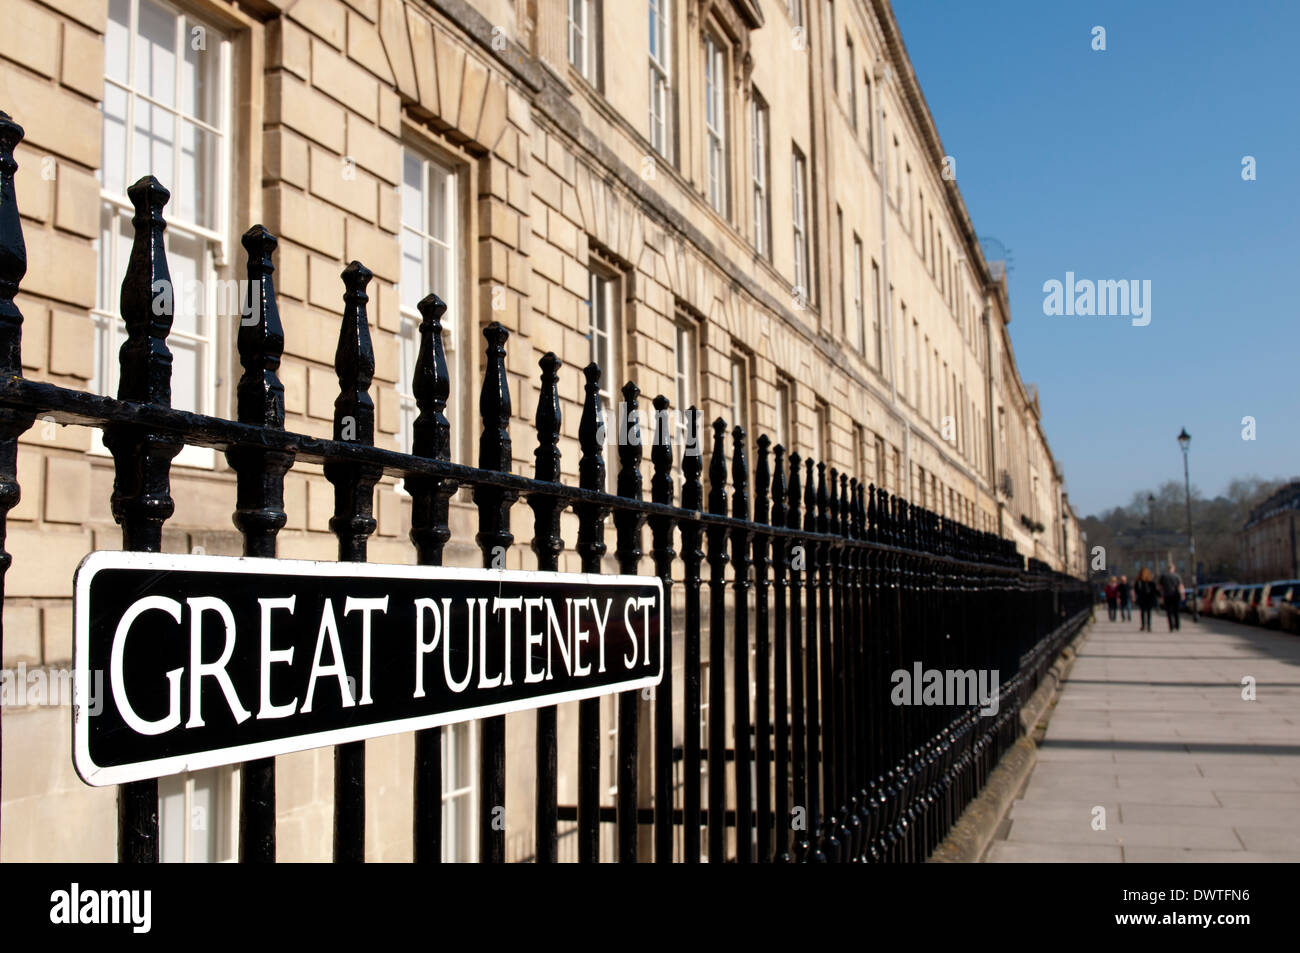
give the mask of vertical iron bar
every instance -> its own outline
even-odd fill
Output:
[[[757,860],[763,863],[771,861],[772,830],[771,797],[771,728],[770,703],[771,685],[768,598],[769,591],[768,558],[769,536],[760,530],[753,536],[753,558],[755,569],[755,707],[757,831]],[[760,435],[756,442],[758,450],[755,474],[754,523],[764,527],[768,524],[769,492],[771,481],[768,459],[770,440],[766,435]]]
[[[861,836],[855,783],[856,760],[853,756],[857,728],[856,719],[854,673],[853,665],[855,640],[852,635],[854,582],[853,568],[856,551],[849,544],[854,524],[848,473],[841,473],[838,502],[840,534],[842,541],[838,549],[838,583],[836,591],[836,633],[841,707],[839,741],[840,770],[836,773],[840,787],[840,810],[843,859],[856,861],[856,849]]]
[[[751,863],[753,852],[753,831],[750,732],[749,617],[748,600],[751,583],[749,576],[750,554],[750,531],[737,526],[731,533],[734,605],[733,610],[733,723],[734,751],[733,770],[735,782],[736,816],[736,859],[738,863]],[[732,517],[749,523],[748,491],[749,476],[745,448],[745,430],[737,425],[733,430],[732,478],[733,482]]]
[[[806,578],[807,605],[805,623],[807,737],[808,822],[812,852],[809,858],[815,862],[826,862],[820,806],[821,751],[818,701],[819,697],[818,570],[821,547],[810,539],[805,541],[809,559]],[[813,477],[815,463],[809,458],[805,463],[805,503],[804,532],[810,536],[818,530],[817,494]],[[824,496],[824,478],[822,488]]]
[[[508,330],[495,320],[482,330],[486,341],[485,372],[479,408],[483,428],[479,445],[479,465],[481,469],[508,472],[512,469],[512,448],[509,425],[512,408],[505,362]],[[505,861],[505,813],[506,807],[505,760],[505,715],[497,715],[480,720],[480,796],[479,829],[480,862],[500,863]],[[510,530],[510,511],[518,493],[503,488],[480,485],[475,487],[474,499],[479,515],[479,530],[476,536],[485,568],[503,568],[513,537]]]
[[[578,749],[578,850],[580,863],[599,863],[600,797],[599,787],[600,729],[599,699],[579,700]],[[582,455],[579,466],[581,489],[604,492],[606,486],[606,471],[604,458],[605,428],[600,390],[601,367],[592,362],[585,369],[585,397],[579,432]],[[599,504],[584,502],[574,507],[580,519],[577,547],[584,573],[599,573],[605,552],[604,523],[610,509]]]
[[[725,863],[726,749],[725,568],[728,561],[726,546],[727,531],[722,526],[710,525],[707,531],[710,574],[709,689],[708,758],[708,858],[711,863]],[[719,515],[726,515],[726,496],[725,421],[719,417],[713,424],[714,436],[709,475],[709,513]]]
[[[153,176],[144,176],[127,190],[135,211],[133,219],[134,240],[121,292],[121,311],[128,335],[120,350],[119,399],[170,407],[172,355],[165,341],[173,323],[175,299],[166,257],[162,210],[171,196]],[[106,426],[103,441],[113,455],[115,475],[111,511],[122,528],[124,550],[161,552],[162,524],[175,512],[170,490],[170,462],[183,446],[173,435],[149,432],[131,424]],[[124,862],[156,862],[158,858],[158,822],[157,781],[152,779],[121,785],[119,796],[119,861]]]
[[[373,273],[355,260],[342,271],[345,307],[335,359],[340,391],[334,407],[333,438],[371,446],[374,440],[374,404],[369,392],[375,370],[375,357],[368,325],[366,288]],[[377,526],[372,514],[374,487],[383,472],[376,466],[340,461],[326,461],[324,475],[334,487],[334,513],[329,524],[337,539],[340,562],[366,562],[368,539]],[[334,788],[334,861],[359,864],[365,860],[365,741],[355,741],[336,746]]]
[[[832,567],[833,549],[828,540],[818,545],[819,588],[820,592],[819,611],[821,718],[821,756],[824,804],[823,847],[827,861],[836,862],[840,859],[838,831],[836,773],[836,689],[833,672],[835,661],[832,643],[831,623],[832,611]],[[817,531],[824,536],[835,532],[831,525],[830,498],[827,491],[827,464],[821,461],[818,465],[818,485],[817,500],[818,510]],[[832,484],[836,474],[831,470]]]
[[[274,285],[272,255],[278,240],[262,225],[254,225],[241,238],[247,253],[248,296],[236,340],[243,374],[236,388],[238,421],[272,430],[285,429],[284,388],[277,374],[284,346],[284,332],[279,318]],[[228,449],[226,457],[237,474],[237,499],[234,522],[242,534],[245,557],[275,557],[277,532],[285,525],[284,479],[295,458],[292,452],[270,451],[249,445]],[[276,860],[276,797],[274,756],[245,762],[240,771],[240,861],[270,863]]]
[[[701,566],[704,558],[701,525],[696,517],[703,506],[703,490],[701,479],[703,464],[699,409],[692,407],[686,412],[687,432],[683,450],[681,466],[683,477],[681,508],[685,512],[681,524],[684,571],[685,602],[683,763],[683,861],[698,864],[700,857],[701,821],[701,733],[700,714],[701,700],[700,617]]]
[[[639,689],[620,693],[617,705],[617,786],[616,805],[618,856],[621,863],[635,863],[638,858],[638,804],[639,710],[641,695]],[[639,501],[644,496],[640,469],[642,457],[642,435],[638,402],[640,391],[636,384],[628,381],[622,389],[622,421],[619,450],[620,466],[617,483],[618,496]],[[621,509],[613,516],[617,532],[616,553],[621,573],[634,576],[639,570],[644,514],[640,510]]]
[[[558,858],[558,828],[557,707],[552,705],[536,710],[536,754],[535,857],[537,863],[554,863]],[[561,427],[561,411],[558,392],[558,372],[561,362],[554,353],[549,352],[541,358],[542,384],[535,421],[539,444],[535,454],[535,479],[558,484],[561,479],[561,453],[558,445]],[[535,492],[529,496],[528,503],[534,512],[534,537],[531,545],[541,571],[556,571],[563,546],[560,524],[563,507],[557,497]]]
[[[772,539],[772,559],[775,594],[774,642],[773,651],[774,662],[775,734],[775,824],[776,828],[775,861],[784,863],[793,859],[790,850],[790,762],[789,758],[790,730],[788,697],[789,665],[787,642],[787,542],[784,536],[774,535]],[[772,527],[784,527],[786,522],[786,503],[785,448],[778,444],[774,449],[771,517]]]
[[[445,413],[450,393],[450,383],[442,336],[442,319],[448,306],[435,294],[429,294],[417,304],[421,316],[419,345],[413,375],[413,395],[419,412],[412,425],[412,455],[449,462],[451,455],[450,423]],[[416,863],[439,863],[442,859],[442,757],[443,727],[418,730],[415,735],[413,854]],[[454,480],[418,476],[405,479],[405,486],[412,499],[410,539],[416,547],[418,565],[442,566],[445,545],[450,539],[449,502],[457,487]]]
[[[796,536],[791,544],[789,633],[791,733],[793,750],[792,783],[793,796],[796,802],[791,813],[783,822],[794,835],[796,861],[803,862],[807,860],[811,844],[808,819],[807,761],[806,746],[804,688],[802,591],[802,573],[806,567],[806,541]],[[800,513],[801,491],[799,454],[791,452],[787,526],[797,530],[801,527]]]
[[[672,547],[674,519],[656,514],[650,518],[655,571],[662,583],[664,598],[662,617],[664,637],[662,651],[663,678],[655,693],[655,769],[654,792],[655,814],[655,860],[666,864],[673,860],[673,680],[672,567],[675,554]],[[651,496],[654,503],[671,507],[674,497],[672,476],[673,456],[668,398],[660,395],[654,399],[656,421],[655,440],[651,453],[653,466]]]

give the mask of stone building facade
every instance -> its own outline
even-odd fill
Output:
[[[0,0],[0,106],[27,129],[16,180],[30,263],[22,289],[24,374],[70,386],[115,394],[118,289],[131,239],[126,184],[151,171],[170,189],[168,251],[177,289],[174,406],[233,417],[242,231],[260,221],[279,237],[276,272],[286,344],[282,375],[289,429],[328,437],[338,384],[331,365],[343,303],[340,269],[353,258],[369,266],[378,445],[409,449],[417,300],[432,289],[447,301],[454,460],[473,463],[484,324],[496,319],[508,328],[516,472],[531,473],[540,355],[560,356],[565,479],[577,479],[580,368],[591,360],[684,408],[692,404],[964,522],[1014,539],[1022,553],[1082,575],[1083,551],[1032,388],[1022,382],[1011,347],[1006,280],[985,258],[886,0]],[[71,652],[73,570],[87,551],[121,546],[108,506],[113,469],[95,431],[40,421],[21,439],[21,504],[10,513],[3,665],[66,671]],[[4,708],[2,859],[115,857],[115,790],[84,787],[71,770],[67,705]],[[176,511],[164,532],[166,551],[237,555],[233,474],[221,454],[187,447],[172,469]],[[235,852],[237,767],[162,782],[164,857],[225,860]],[[333,759],[327,749],[278,759],[280,858],[328,859]],[[376,860],[409,858],[412,739],[402,736],[368,742],[367,855]],[[317,466],[299,465],[288,475],[281,556],[333,559],[332,490]],[[447,730],[448,858],[473,857],[475,730]],[[513,856],[529,854],[532,719],[511,715],[507,818]],[[372,562],[410,563],[409,498],[389,479],[376,490]],[[477,564],[472,506],[455,502],[448,563]],[[528,519],[517,506],[509,568],[531,568]],[[567,776],[560,803],[574,803]],[[570,546],[561,568],[578,568]]]
[[[1300,481],[1291,481],[1251,511],[1239,534],[1241,552],[1242,580],[1248,582],[1266,582],[1279,579],[1300,578],[1300,548],[1297,544],[1297,518],[1300,514]]]

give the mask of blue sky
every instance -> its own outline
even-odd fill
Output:
[[[1300,294],[1300,2],[1073,2],[1069,0],[895,0],[893,9],[947,153],[957,159],[957,180],[980,237],[994,237],[1011,251],[1011,337],[1023,378],[1038,385],[1048,439],[1065,472],[1072,503],[1083,516],[1128,502],[1133,491],[1182,477],[1182,455],[1174,438],[1184,426],[1190,434],[1193,488],[1213,497],[1236,476],[1300,477]],[[1135,328],[1127,317],[1045,316],[1043,283],[1069,271],[1079,278],[1151,280],[1150,325]],[[1242,159],[1255,156],[1257,179],[1243,182]],[[1105,27],[1106,51],[1092,50],[1093,26]],[[1256,440],[1244,440],[1242,418],[1256,420]]]

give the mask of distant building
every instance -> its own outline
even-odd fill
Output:
[[[1300,550],[1297,546],[1297,515],[1300,510],[1300,480],[1294,480],[1278,490],[1260,505],[1252,509],[1239,535],[1244,581],[1264,581],[1280,578],[1300,578]]]

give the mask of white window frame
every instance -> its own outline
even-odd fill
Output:
[[[622,276],[611,267],[594,260],[589,264],[589,295],[586,304],[588,309],[586,327],[591,361],[601,365],[600,396],[605,416],[606,442],[604,453],[606,464],[606,489],[615,487],[618,468],[617,452],[619,428],[618,412],[622,398]],[[603,364],[599,359],[602,342],[609,359]]]
[[[794,450],[793,429],[793,414],[792,385],[790,379],[778,374],[777,382],[775,386],[774,409],[776,423],[775,425],[774,444],[780,444],[786,451],[787,460],[789,453]]]
[[[202,860],[194,856],[194,832],[200,822],[215,827],[215,843],[217,856],[207,862],[222,863],[235,862],[238,858],[238,831],[239,777],[238,768],[227,765],[195,772],[186,772],[159,779],[158,811],[159,857],[162,862],[194,863]],[[178,852],[171,853],[176,846],[168,834],[166,814],[171,802],[167,788],[180,785],[181,821],[185,836]],[[196,817],[195,795],[198,784],[212,778],[212,810],[207,818]]]
[[[442,843],[443,861],[471,863],[477,861],[478,847],[478,798],[477,793],[479,722],[473,721],[446,725],[441,732],[441,748],[443,789],[441,793],[442,821]],[[454,782],[457,772],[457,760],[464,757],[469,763],[465,774],[470,779],[467,785],[455,786]],[[465,840],[467,848],[464,856],[457,856],[456,848],[462,825],[469,832]],[[456,810],[458,801],[462,801],[465,807],[463,816]],[[459,744],[462,737],[468,752],[462,752]]]
[[[818,398],[815,402],[815,412],[816,430],[815,439],[817,443],[814,464],[826,463],[828,472],[830,467],[829,455],[831,438],[830,427],[830,413],[828,403]],[[813,479],[817,478],[815,473]],[[827,478],[829,482],[829,472]]]
[[[742,352],[733,352],[730,362],[730,376],[729,385],[730,403],[729,410],[731,418],[729,429],[739,426],[744,429],[747,441],[753,437],[750,427],[751,415],[750,409],[751,375],[749,357]]]
[[[873,291],[873,333],[875,348],[875,361],[877,370],[883,375],[883,332],[882,323],[883,319],[882,300],[881,273],[878,263],[873,259],[872,263]]]
[[[854,231],[853,236],[853,294],[855,321],[855,333],[850,340],[860,352],[865,351],[866,333],[865,318],[863,262],[864,250],[861,238]]]
[[[687,448],[688,426],[687,413],[690,407],[698,405],[698,391],[699,331],[698,324],[693,318],[679,312],[674,322],[674,400],[675,422],[674,432],[675,450],[675,465],[678,476]],[[696,452],[703,452],[704,433],[696,434],[697,441]]]
[[[399,242],[408,234],[420,243],[421,253],[420,274],[430,275],[432,248],[436,246],[443,248],[451,257],[451,287],[419,289],[416,300],[435,292],[448,306],[442,320],[444,350],[453,389],[463,372],[457,318],[461,307],[462,259],[461,185],[463,178],[461,170],[430,155],[427,151],[405,143],[403,150],[403,189],[405,185],[405,164],[411,157],[421,163],[421,208],[426,220],[416,223],[401,220]],[[400,452],[411,452],[413,437],[412,426],[418,414],[413,390],[415,362],[419,346],[419,326],[422,319],[417,308],[403,300],[403,288],[399,280],[397,289],[401,315],[399,377],[394,389],[399,399],[399,427],[397,438]],[[435,187],[445,189],[445,207],[449,209],[446,237],[433,234],[427,216],[432,191]],[[451,424],[451,457],[454,462],[462,462],[460,435],[467,419],[461,401],[449,400],[446,414]]]
[[[864,69],[865,113],[865,129],[867,144],[868,159],[873,169],[875,157],[874,136],[875,126],[873,114],[873,105],[870,75]]]
[[[809,275],[810,263],[807,227],[807,196],[806,161],[802,152],[795,146],[792,152],[792,226],[794,261],[794,279],[793,286],[797,296],[801,293],[805,301],[811,301],[811,291],[809,285]]]
[[[752,188],[754,207],[754,245],[760,256],[771,259],[771,203],[768,183],[770,167],[770,112],[767,104],[755,89],[752,94],[751,117],[752,159]]]
[[[724,46],[713,32],[706,31],[703,38],[704,60],[704,117],[706,153],[706,193],[710,206],[722,216],[728,217],[728,156],[726,127],[727,119],[726,103],[727,83],[726,54]]]
[[[569,62],[587,82],[594,86],[598,85],[598,74],[599,12],[596,8],[597,0],[567,0],[567,53]]]
[[[801,28],[804,26],[803,9],[803,0],[786,0],[786,6],[787,12],[795,28]]]
[[[671,147],[669,115],[671,111],[671,4],[674,0],[649,0],[649,106],[650,140],[653,149],[666,158],[670,156]]]
[[[173,83],[173,105],[168,105],[138,90],[136,47],[141,0],[131,0],[126,52],[127,82],[109,76],[106,62],[104,83],[125,93],[124,177],[131,179],[136,107],[139,102],[171,114],[173,126],[173,166],[171,170],[150,169],[174,194],[164,215],[168,220],[167,241],[174,237],[198,238],[204,242],[204,258],[198,275],[200,299],[191,303],[187,289],[172,289],[175,311],[194,304],[199,334],[172,328],[168,342],[183,341],[194,345],[198,353],[196,364],[206,383],[197,393],[196,413],[214,416],[216,408],[218,327],[221,320],[235,316],[219,314],[217,268],[228,260],[231,213],[231,155],[233,80],[233,45],[229,32],[165,0],[145,0],[175,16],[177,61]],[[116,397],[120,371],[118,353],[126,334],[117,294],[128,263],[123,257],[123,243],[117,240],[124,216],[127,222],[135,212],[128,196],[105,187],[102,159],[100,179],[100,236],[96,241],[100,286],[91,315],[94,331],[95,372],[89,386],[91,392]],[[217,190],[215,229],[178,219],[175,186],[183,181],[180,171],[184,150],[179,135],[184,121],[217,138],[217,166],[206,185]],[[218,75],[220,102],[216,111],[221,125],[217,127],[181,110],[182,61],[192,27],[202,27],[219,58]],[[173,465],[212,469],[216,465],[214,449],[187,445],[173,459]],[[92,429],[91,453],[104,455],[109,453],[102,439],[102,430]],[[113,226],[106,248],[104,220],[111,213]]]
[[[848,104],[852,128],[856,136],[859,128],[857,90],[855,81],[856,67],[855,47],[851,35],[846,30],[846,43],[848,74],[847,89],[849,100]]]

